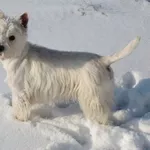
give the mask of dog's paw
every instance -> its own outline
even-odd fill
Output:
[[[29,113],[25,112],[21,112],[15,111],[13,113],[13,117],[18,120],[24,122],[28,121],[29,119]]]
[[[28,121],[28,118],[26,118],[16,115],[14,115],[14,117],[17,121],[18,120],[22,122],[24,122]]]

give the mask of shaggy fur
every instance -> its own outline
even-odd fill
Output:
[[[29,119],[31,105],[37,103],[55,103],[61,101],[62,99],[67,100],[76,99],[79,103],[82,110],[86,118],[93,122],[107,124],[111,115],[111,110],[113,103],[113,91],[114,87],[113,78],[113,72],[110,66],[110,64],[124,57],[132,52],[139,42],[139,37],[129,43],[127,47],[120,52],[111,56],[103,57],[92,53],[72,52],[59,51],[53,50],[27,42],[27,28],[28,18],[27,14],[23,14],[20,18],[12,18],[8,17],[1,13],[0,26],[0,44],[5,45],[5,50],[0,53],[0,57],[3,65],[7,73],[7,80],[8,84],[12,91],[12,99],[13,113],[16,118],[22,121],[25,121]],[[9,41],[9,37],[12,35],[16,37],[14,41]]]

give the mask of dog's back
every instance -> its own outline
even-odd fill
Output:
[[[102,57],[97,54],[85,52],[81,52],[67,51],[60,51],[46,48],[38,45],[34,45],[30,43],[29,53],[29,57],[33,57],[31,58],[36,60],[34,61],[40,60],[46,63],[46,62],[50,63],[56,67],[63,67],[61,66],[68,67],[80,67],[84,65],[84,64],[88,62],[93,61]]]

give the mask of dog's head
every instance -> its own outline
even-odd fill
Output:
[[[0,12],[0,59],[5,59],[10,58],[17,57],[21,55],[24,49],[26,43],[27,37],[27,33],[28,17],[27,13],[25,13],[19,17],[17,18],[11,18],[7,16],[2,12]]]

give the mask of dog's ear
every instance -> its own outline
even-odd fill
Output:
[[[28,19],[28,15],[29,14],[25,13],[21,15],[19,19],[19,20],[21,24],[24,28],[27,28],[29,17]]]
[[[3,19],[5,17],[4,13],[0,10],[0,19]]]

